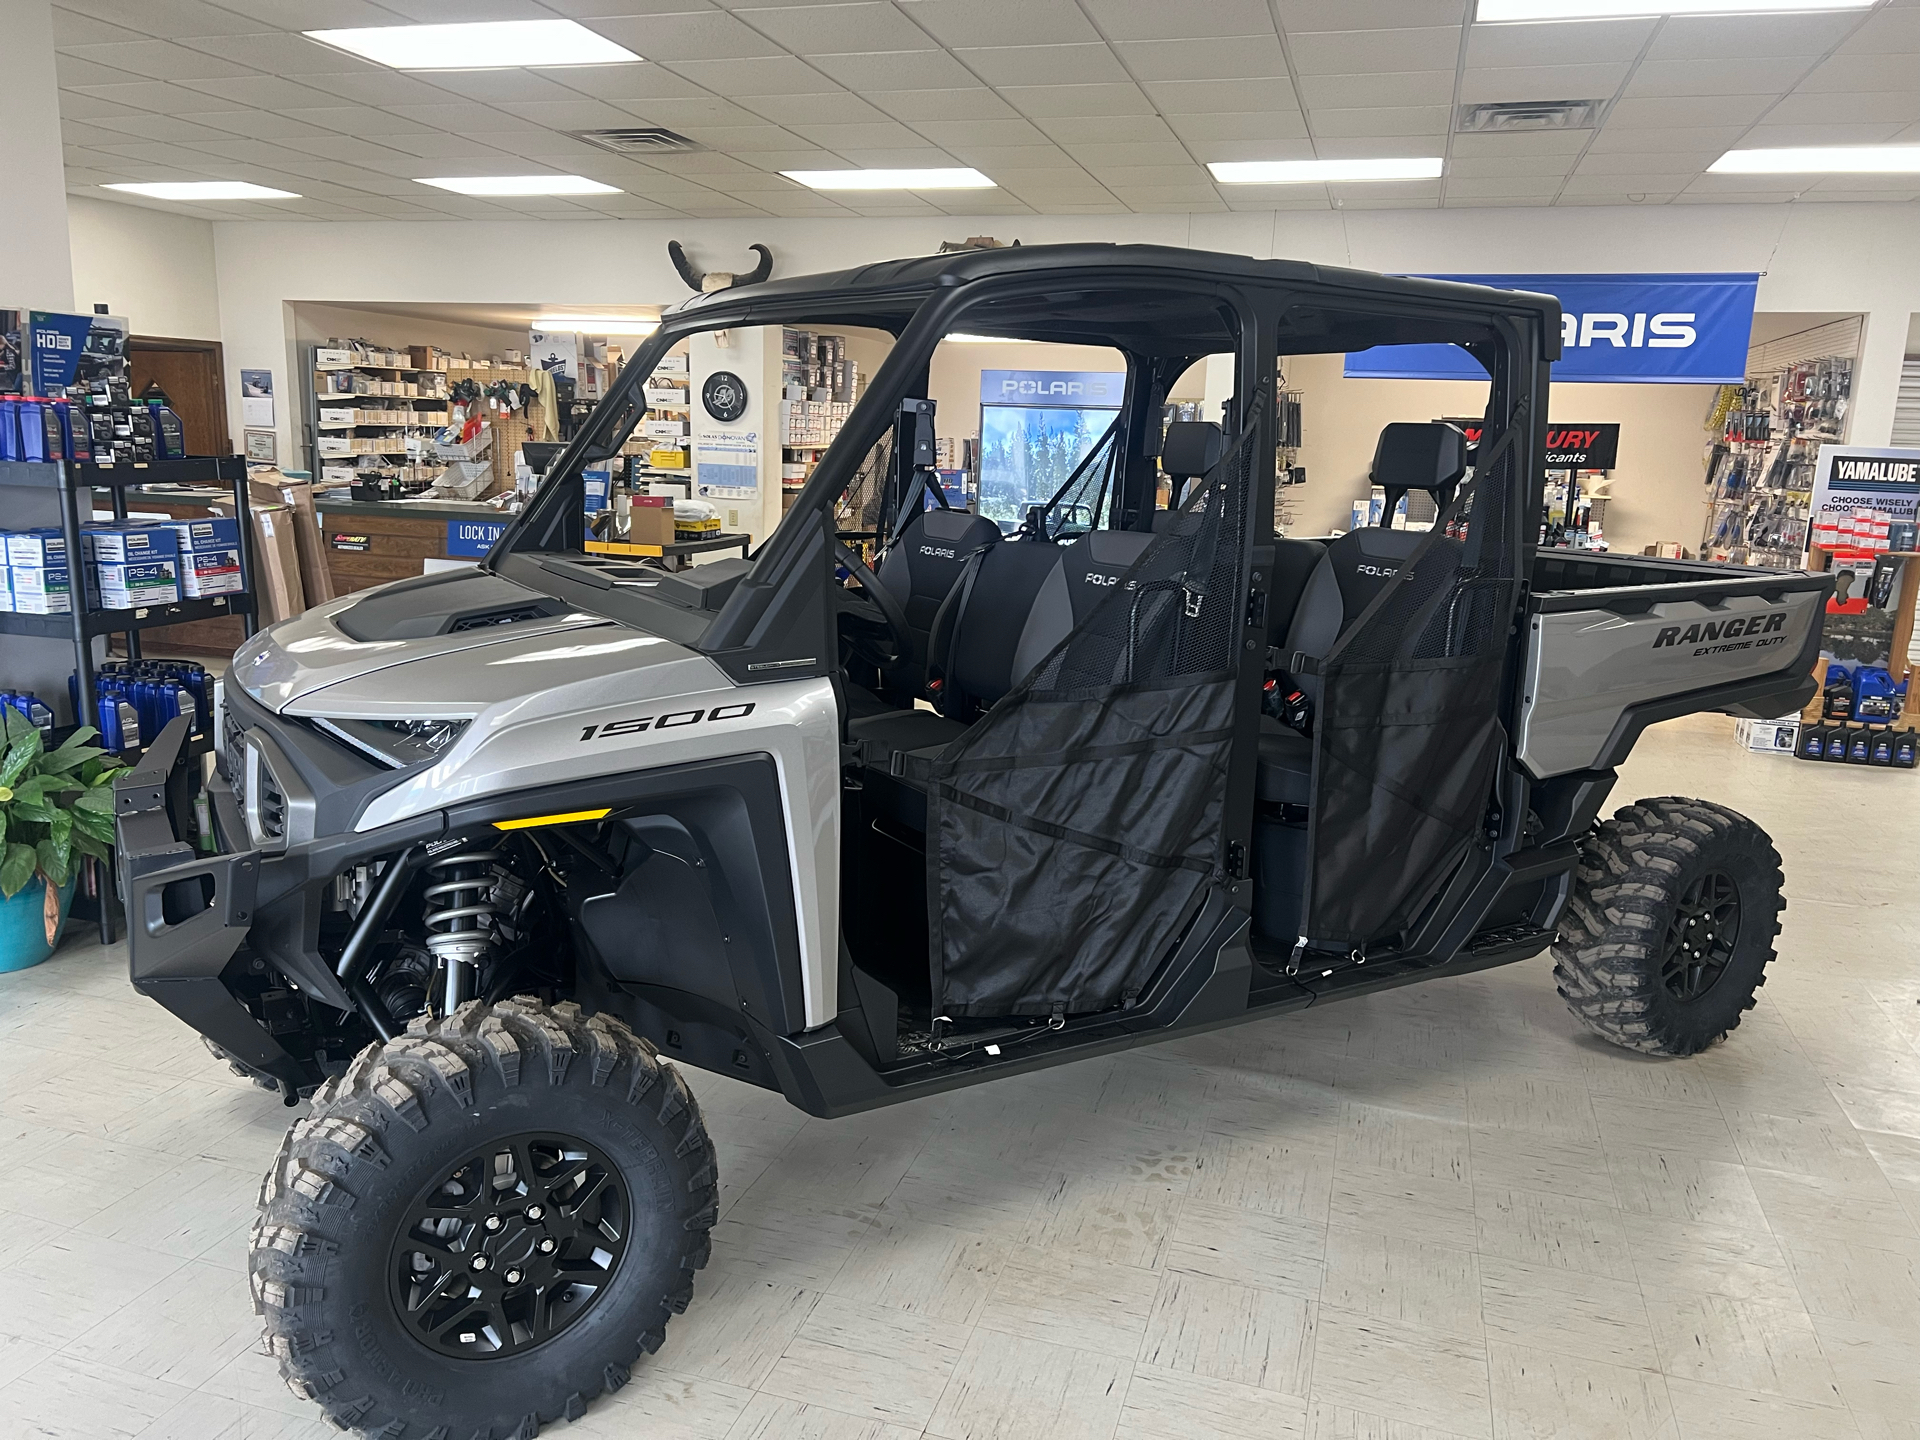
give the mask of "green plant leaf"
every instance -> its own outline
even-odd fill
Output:
[[[91,740],[100,733],[93,725],[83,725],[76,728],[62,743],[59,749],[66,750],[86,745]],[[88,747],[96,750],[100,747]]]
[[[114,807],[113,793],[109,787],[103,785],[84,789],[73,802],[73,808],[80,811],[89,811],[109,816],[113,815]]]
[[[68,838],[54,839],[48,838],[40,841],[36,847],[38,867],[56,888],[66,885],[70,873],[71,847]]]
[[[30,774],[19,780],[13,787],[12,804],[43,804],[48,790],[53,788],[48,777],[40,774]]]
[[[40,732],[10,707],[0,707],[0,712],[4,712],[7,726],[7,747],[4,761],[0,761],[0,785],[13,786],[25,773],[42,752]],[[24,735],[16,730],[13,723],[16,719],[24,730]]]
[[[85,749],[72,750],[62,747],[42,755],[38,768],[42,773],[55,774],[65,774],[79,769],[90,759],[95,758]]]
[[[92,857],[104,863],[111,863],[112,858],[110,842],[103,841],[77,825],[72,835],[72,847],[75,852]]]
[[[38,864],[38,858],[34,847],[12,841],[6,847],[4,858],[0,860],[0,896],[11,899],[21,891],[31,878]]]
[[[4,843],[8,828],[10,818],[7,809],[0,805],[0,855],[4,855]]]
[[[114,824],[111,818],[91,811],[74,810],[71,814],[75,834],[86,834],[107,845],[113,844],[115,840]]]
[[[51,806],[38,802],[23,802],[17,800],[11,804],[11,812],[13,820],[41,824],[50,824],[56,814],[60,813]]]

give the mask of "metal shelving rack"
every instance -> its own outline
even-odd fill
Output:
[[[86,462],[0,462],[0,488],[56,490],[70,578],[70,612],[61,616],[0,613],[0,633],[73,640],[81,697],[93,695],[94,675],[90,642],[94,636],[125,634],[130,657],[138,658],[140,630],[231,614],[240,615],[246,635],[253,634],[255,613],[254,558],[244,458],[231,456],[101,466]],[[243,587],[240,592],[127,609],[101,609],[95,604],[82,549],[81,528],[91,521],[91,490],[109,490],[116,519],[127,519],[126,489],[139,485],[203,483],[211,481],[230,484],[238,527]],[[76,723],[86,723],[91,717],[75,716]]]

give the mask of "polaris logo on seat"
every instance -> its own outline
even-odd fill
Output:
[[[1786,637],[1777,633],[1783,630],[1788,615],[1783,610],[1688,625],[1662,627],[1655,636],[1651,648],[1693,647],[1696,656],[1728,650],[1760,648],[1784,643]],[[1739,641],[1733,645],[1719,642]]]
[[[1083,577],[1086,583],[1097,586],[1110,587],[1120,584],[1122,577],[1118,574],[1105,574],[1089,571]],[[1136,588],[1138,581],[1128,582],[1127,588],[1131,589]]]
[[[1390,578],[1398,574],[1398,567],[1384,567],[1361,563],[1355,566],[1356,573],[1381,578]]]
[[[950,547],[938,547],[923,544],[919,547],[919,553],[932,557],[950,559],[955,558],[955,550]]]
[[[1563,348],[1590,348],[1600,343],[1617,348],[1688,348],[1695,344],[1697,335],[1694,324],[1697,312],[1663,312],[1650,315],[1646,313],[1592,312],[1584,314],[1562,313]]]

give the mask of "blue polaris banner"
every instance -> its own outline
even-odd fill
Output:
[[[446,549],[448,558],[484,558],[507,527],[508,521],[474,520],[448,520],[447,525]]]
[[[1056,372],[1013,370],[982,370],[980,398],[983,404],[1036,407],[1119,409],[1124,399],[1125,374],[1115,372]]]
[[[79,361],[92,325],[92,316],[38,311],[30,313],[32,393],[44,396],[59,396],[74,383]]]
[[[1548,293],[1562,303],[1562,358],[1551,367],[1554,382],[1673,383],[1738,383],[1744,379],[1758,276],[1753,273],[1666,274],[1506,275],[1448,275],[1420,277]],[[1427,344],[1378,347],[1346,355],[1344,374],[1350,378],[1487,379],[1482,366],[1457,345]]]

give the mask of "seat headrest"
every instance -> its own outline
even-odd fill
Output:
[[[1160,469],[1170,477],[1189,479],[1205,476],[1217,465],[1226,448],[1225,436],[1220,426],[1212,421],[1175,421],[1167,425],[1160,456]]]
[[[1381,430],[1369,479],[1385,491],[1385,504],[1381,525],[1390,527],[1394,510],[1407,491],[1416,489],[1431,492],[1438,508],[1444,510],[1452,501],[1454,490],[1467,469],[1467,442],[1463,431],[1442,422],[1391,422]]]

